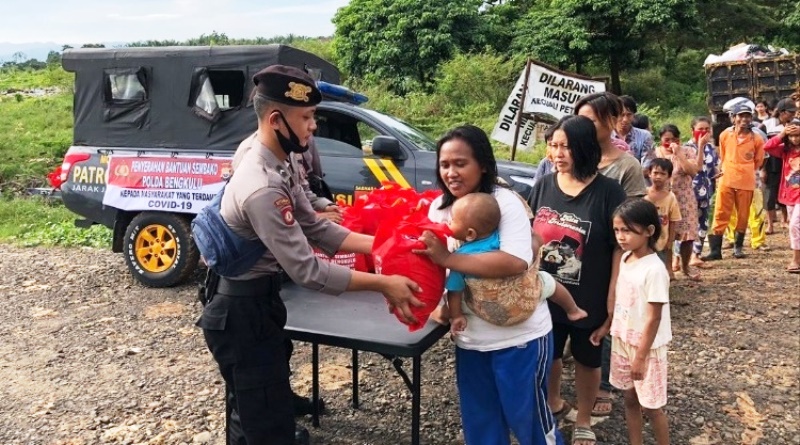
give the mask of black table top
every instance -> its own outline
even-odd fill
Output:
[[[422,354],[448,332],[449,328],[429,320],[422,329],[412,332],[391,313],[383,296],[379,293],[368,291],[346,292],[338,296],[332,296],[308,289],[293,283],[285,283],[281,291],[281,296],[287,308],[288,320],[285,329],[291,339],[339,347],[406,357],[418,356]]]

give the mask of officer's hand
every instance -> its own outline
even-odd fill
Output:
[[[343,209],[335,204],[331,204],[324,208],[323,212],[334,212],[339,214],[343,214]]]
[[[390,309],[394,308],[398,309],[407,323],[413,323],[418,322],[411,312],[410,306],[422,307],[425,305],[413,295],[413,292],[419,292],[422,290],[413,280],[401,275],[393,275],[389,276],[385,276],[383,293],[390,305]]]
[[[450,253],[446,245],[439,240],[432,232],[425,230],[419,240],[425,244],[426,248],[424,249],[416,249],[412,250],[413,253],[425,255],[429,256],[432,261],[437,265],[444,266],[446,261],[450,254]]]
[[[341,213],[340,212],[330,211],[325,211],[327,212],[320,213],[319,212],[318,217],[323,219],[327,219],[335,223],[339,224],[342,222],[343,218]]]

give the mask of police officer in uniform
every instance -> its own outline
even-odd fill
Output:
[[[257,134],[226,188],[221,203],[221,215],[230,228],[241,236],[262,241],[267,248],[265,254],[247,273],[234,277],[221,277],[197,324],[203,329],[204,337],[225,381],[229,415],[226,424],[227,443],[238,445],[289,445],[309,442],[306,430],[295,431],[285,337],[286,309],[279,296],[282,269],[298,284],[333,295],[349,290],[373,290],[381,293],[412,322],[411,306],[423,306],[411,293],[418,290],[417,284],[404,276],[383,276],[354,271],[317,258],[312,252],[309,241],[331,255],[339,250],[362,253],[371,252],[372,237],[354,233],[325,219],[318,219],[302,188],[298,167],[292,153],[303,153],[316,126],[314,112],[322,97],[313,80],[302,70],[292,67],[274,65],[255,73],[253,102],[258,121]]]

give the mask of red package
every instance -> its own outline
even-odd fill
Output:
[[[351,207],[341,200],[338,205],[344,208],[342,226],[347,228],[354,232],[371,235],[375,235],[383,221],[391,221],[396,222],[413,212],[419,212],[427,214],[430,203],[442,192],[438,190],[429,190],[419,193],[410,188],[404,188],[395,183],[389,182],[384,182],[381,188],[373,190],[366,194],[359,196]],[[371,255],[356,254],[355,270],[366,272],[375,272],[374,262]]]
[[[422,212],[426,213],[430,204],[442,191],[436,190],[429,190],[419,193],[411,188],[404,188],[395,183],[385,182],[381,188],[373,190],[367,194],[363,195],[356,199],[351,207],[346,207],[343,213],[342,226],[358,233],[375,235],[380,224],[384,221],[398,221],[404,216],[414,212]]]
[[[421,287],[422,291],[415,292],[415,296],[424,303],[423,307],[410,307],[413,314],[417,318],[417,323],[407,324],[410,332],[423,328],[432,312],[437,306],[443,294],[445,281],[445,269],[435,264],[426,256],[413,253],[412,250],[425,248],[424,243],[418,239],[426,229],[431,231],[444,243],[451,232],[446,224],[431,222],[427,217],[427,210],[414,212],[397,221],[384,220],[379,226],[373,246],[373,256],[377,273],[388,275],[400,274],[412,279]],[[405,323],[399,310],[395,309],[394,313],[398,319]]]

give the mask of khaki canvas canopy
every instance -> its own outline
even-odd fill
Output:
[[[75,73],[74,122],[73,144],[105,147],[166,148],[208,150],[234,150],[240,142],[257,128],[250,98],[253,74],[270,65],[279,64],[289,65],[304,69],[316,79],[336,84],[340,83],[340,74],[335,66],[313,54],[284,45],[273,44],[257,46],[176,47],[86,48],[65,50],[62,59],[63,69]]]

